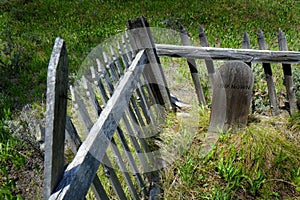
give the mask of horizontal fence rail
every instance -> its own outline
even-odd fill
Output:
[[[246,62],[273,62],[278,63],[299,64],[300,62],[300,52],[292,51],[279,51],[265,50],[243,49],[221,48],[208,47],[186,46],[175,45],[161,44],[156,44],[155,46],[157,50],[158,55],[161,56],[180,57],[184,58],[197,59],[203,59],[226,60],[240,60]]]

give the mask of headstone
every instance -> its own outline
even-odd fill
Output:
[[[239,61],[232,62],[228,62],[222,65],[219,70],[222,80],[223,84],[216,87],[225,87],[226,103],[226,115],[225,119],[224,130],[225,130],[231,127],[245,127],[247,123],[247,119],[250,111],[250,107],[252,98],[252,92],[254,79],[253,74],[251,69],[248,65],[243,62]],[[214,93],[213,95],[219,95]]]

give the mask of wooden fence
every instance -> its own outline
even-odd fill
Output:
[[[208,43],[203,29],[201,28],[199,34],[202,47],[189,46],[189,40],[183,27],[181,29],[183,46],[154,43],[147,21],[144,17],[128,22],[129,34],[124,34],[116,46],[109,46],[110,52],[102,52],[89,68],[89,77],[84,77],[70,88],[72,99],[72,104],[78,115],[79,122],[74,123],[74,119],[67,116],[68,84],[68,62],[65,42],[61,38],[56,39],[48,68],[46,125],[45,142],[45,168],[44,199],[85,199],[90,187],[96,199],[111,199],[106,188],[111,188],[118,199],[157,199],[160,193],[159,182],[161,178],[159,171],[151,169],[159,169],[159,165],[151,154],[151,148],[146,138],[158,131],[159,125],[164,118],[164,112],[174,110],[174,102],[171,97],[166,83],[166,79],[159,60],[159,56],[166,56],[187,58],[188,65],[191,73],[199,103],[206,104],[198,74],[195,59],[204,59],[208,71],[211,84],[215,83],[215,69],[213,60],[240,60],[246,62],[250,67],[252,62],[261,62],[265,71],[272,110],[274,114],[278,114],[278,107],[270,62],[282,62],[287,91],[287,95],[292,113],[296,112],[295,96],[292,79],[291,64],[300,63],[300,52],[287,51],[284,34],[281,30],[279,36],[280,51],[267,51],[262,31],[259,31],[258,38],[261,50],[249,50],[249,36],[245,33],[243,39],[243,49],[208,48]],[[65,169],[65,139],[71,148],[75,156]],[[104,182],[99,176],[104,173],[109,181]],[[110,147],[111,153],[107,152]],[[87,138],[82,142],[83,137]]]

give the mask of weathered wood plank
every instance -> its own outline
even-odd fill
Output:
[[[244,31],[242,39],[242,49],[250,49],[250,38],[247,32],[245,31]],[[251,66],[251,62],[246,62],[246,63],[250,68]]]
[[[199,104],[206,105],[206,102],[201,84],[200,85],[200,81],[196,64],[195,59],[187,59],[187,61],[190,71],[195,88],[195,90],[198,100]],[[190,39],[185,29],[181,24],[180,26],[180,35],[182,43],[185,46],[190,46]]]
[[[85,196],[101,162],[112,137],[125,110],[126,106],[137,83],[138,77],[143,73],[144,66],[138,64],[146,59],[144,51],[140,51],[136,57],[120,82],[113,95],[108,102],[97,121],[92,128],[86,139],[80,147],[73,161],[69,164],[59,185],[54,194],[52,194],[50,199],[84,199]]]
[[[112,65],[113,65],[112,61],[110,59],[107,55],[105,51],[103,51],[103,55],[104,61],[106,68],[106,70],[108,70],[110,74],[110,79],[111,77],[112,81],[116,83],[117,82],[119,77],[118,76],[116,72],[111,66]]]
[[[113,47],[113,46],[110,45],[110,49],[112,57],[113,62],[115,65],[118,71],[118,75],[120,76],[124,74],[120,61]],[[122,56],[121,54],[120,56]]]
[[[130,51],[130,50],[128,46],[124,35],[122,35],[122,46],[124,47],[125,53],[124,55],[126,56],[126,60],[128,61],[128,65],[125,66],[128,67],[129,67],[131,63],[132,59],[133,61],[133,57],[132,53],[134,52]],[[126,31],[125,33],[127,33]]]
[[[145,195],[146,195],[145,184],[143,180],[133,157],[131,153],[123,132],[121,128],[119,127],[117,127],[117,135],[125,152],[127,158],[133,174],[139,185],[140,189],[143,193]],[[109,99],[105,89],[103,85],[100,77],[97,77],[97,74],[95,74],[91,76],[94,80],[95,84],[101,86],[102,89],[99,90],[102,101],[104,104],[105,106]],[[125,126],[130,126],[130,123],[126,124],[126,121],[127,117],[125,116],[123,116],[123,120],[125,121]],[[139,148],[135,148],[137,147],[136,143],[133,142],[134,147],[137,153],[138,151],[139,153]],[[110,95],[112,95],[114,89],[113,87],[109,90]],[[93,67],[91,67],[92,75],[94,72],[92,71],[94,71]],[[132,137],[132,133],[129,133],[129,137]]]
[[[73,89],[72,85],[70,88],[72,94],[75,98],[74,99],[74,103],[76,103],[78,108],[77,109],[78,114],[87,134],[89,134],[90,131],[93,125],[92,121],[88,112],[85,104],[77,93],[76,90],[79,86],[78,86]],[[117,196],[121,199],[126,199],[126,196],[123,190],[119,180],[113,168],[106,166],[106,164],[111,162],[107,159],[107,155],[105,152],[104,156],[106,160],[105,164],[102,163],[106,173],[109,174],[108,178]],[[95,191],[95,194],[98,194],[98,191]],[[97,115],[98,111],[94,113]],[[91,100],[94,101],[96,100]]]
[[[144,138],[149,136],[150,135],[147,130],[142,116],[138,106],[137,105],[133,96],[130,98],[131,106],[129,103],[126,113],[130,113],[128,114],[130,121],[130,123],[126,116],[122,117],[125,124],[125,126],[130,136],[129,139],[130,137],[131,143],[132,142],[136,152],[139,152],[138,156],[141,164],[142,164],[142,170],[145,171],[150,171],[149,167],[150,165],[149,163],[153,164],[153,160],[152,160],[146,156],[142,152],[147,153],[145,152],[150,152],[148,145]],[[106,87],[110,95],[112,95],[114,91],[114,86],[112,85],[116,85],[118,79],[114,73],[111,73],[112,82],[109,81],[107,77],[108,77],[107,73],[105,70],[101,70],[102,76],[101,76],[106,84]],[[141,88],[140,89],[140,84],[138,81],[137,86],[137,93]],[[144,117],[147,117],[148,112],[142,109],[144,113]],[[144,102],[144,106],[147,105],[147,102]],[[136,140],[135,135],[140,139]],[[143,101],[143,97],[140,97],[141,101]],[[134,134],[134,131],[139,134],[138,135]],[[151,123],[155,123],[154,121]]]
[[[297,112],[297,106],[296,102],[295,91],[293,81],[292,73],[291,64],[287,63],[284,61],[283,60],[282,66],[284,74],[285,83],[288,101],[289,101],[290,113],[293,114],[296,112]],[[278,39],[279,47],[281,51],[288,51],[288,48],[285,35],[283,31],[280,28],[279,30]]]
[[[119,41],[118,43],[117,41],[118,49],[119,53],[121,56],[122,61],[125,68],[124,71],[128,66],[129,68],[129,63],[128,58],[124,51],[124,49]]]
[[[94,67],[91,66],[90,68],[91,72],[91,75],[95,85],[97,86],[96,89],[100,95],[101,98],[104,104],[105,103],[107,102],[109,98],[106,94],[106,92],[101,79],[100,78],[98,74],[95,70]]]
[[[70,90],[72,97],[72,99],[74,107],[77,112],[82,123],[86,133],[88,133],[92,126],[94,125],[92,121],[89,113],[87,110],[86,106],[83,101],[79,95],[77,91],[77,87],[73,87],[71,84],[70,89]]]
[[[151,89],[158,103],[165,106],[165,108],[169,110],[173,110],[173,107],[171,103],[169,90],[167,84],[165,77],[163,73],[160,61],[155,49],[155,46],[151,32],[149,28],[149,25],[145,17],[141,17],[134,20],[128,22],[128,27],[130,30],[130,34],[132,38],[133,38],[131,42],[137,50],[145,49],[146,51],[147,57],[149,61],[149,65],[145,69],[145,74],[147,78],[148,84],[150,84]]]
[[[48,68],[47,83],[46,129],[45,130],[45,155],[44,168],[45,166],[44,175],[45,176],[44,183],[44,199],[48,199],[51,194],[61,179],[63,175],[64,169],[64,153],[65,131],[67,104],[68,78],[68,64],[67,51],[66,46],[64,40],[60,38],[56,38],[52,53],[50,59]]]
[[[212,58],[206,58],[205,61],[206,68],[208,73],[209,80],[211,89],[210,92],[213,93],[214,91],[217,92],[218,88],[214,88],[214,87],[217,83],[219,81],[218,77],[220,75],[216,73],[216,72]],[[209,47],[209,42],[208,42],[206,34],[203,27],[201,25],[199,28],[199,37],[200,43],[202,47]],[[214,102],[216,103],[220,100],[215,99]],[[217,113],[213,110],[212,110],[211,114]],[[219,124],[220,124],[219,122],[215,121],[216,122]],[[210,95],[213,96],[213,94]],[[214,119],[216,119],[215,117]],[[211,125],[213,125],[212,123]]]
[[[102,110],[98,101],[96,97],[96,95],[93,89],[91,84],[85,77],[84,75],[82,78],[82,80],[83,86],[86,91],[87,97],[88,97],[91,104],[96,115],[97,116],[99,116]]]
[[[80,138],[70,118],[71,117],[67,117],[66,126],[66,138],[71,147],[73,153],[76,154],[78,149],[82,143]],[[93,191],[96,198],[96,199],[107,200],[109,199],[105,190],[98,176],[96,175],[93,180],[93,181],[91,185],[92,191]]]
[[[276,92],[273,79],[271,65],[270,63],[262,63],[264,70],[265,75],[266,77],[268,92],[270,104],[272,112],[273,115],[277,115],[279,113],[279,109],[277,101]],[[266,50],[267,48],[267,46],[263,32],[260,28],[257,35],[258,37],[259,48],[262,50]]]
[[[246,62],[271,62],[293,64],[300,64],[300,52],[294,51],[281,51],[265,50],[243,49],[221,48],[206,47],[184,46],[173,45],[163,44],[156,44],[157,52],[159,56],[182,57],[183,58],[206,59],[227,60],[238,60]]]
[[[139,199],[139,197],[130,177],[130,176],[124,162],[120,152],[114,139],[113,137],[111,140],[111,146],[114,153],[117,159],[117,163],[126,182],[133,199]],[[102,111],[101,106],[100,108],[99,103],[95,97],[95,93],[94,92],[91,88],[91,86],[87,80],[83,77],[84,84],[87,94],[90,98],[89,99],[91,103],[91,104],[95,104],[96,108],[94,111],[97,116],[101,116],[100,115]],[[123,195],[122,191],[119,195],[119,190],[120,185],[118,180],[116,184],[116,180],[112,180],[112,185],[117,195],[120,199],[123,199]],[[109,169],[110,173],[115,173],[113,169]],[[109,163],[103,163],[106,165]],[[107,168],[106,166],[103,167]],[[116,177],[116,174],[115,176],[112,177]]]

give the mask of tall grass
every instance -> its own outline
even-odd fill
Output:
[[[207,34],[211,46],[240,48],[242,34],[245,29],[250,35],[252,48],[258,48],[256,36],[257,29],[261,28],[264,32],[270,49],[278,49],[276,33],[280,27],[286,34],[290,50],[299,51],[300,47],[299,19],[300,15],[300,2],[292,0],[282,1],[262,0],[244,1],[220,0],[209,1],[197,0],[175,1],[157,1],[145,0],[141,2],[132,0],[125,1],[119,0],[78,0],[74,1],[38,0],[34,1],[22,0],[5,0],[0,2],[0,134],[2,151],[1,166],[22,165],[22,158],[15,154],[13,141],[12,133],[4,127],[26,103],[39,105],[45,100],[46,92],[46,79],[47,67],[54,40],[58,36],[63,38],[67,45],[71,73],[76,74],[80,68],[81,64],[91,49],[110,37],[125,29],[127,21],[143,15],[147,18],[151,26],[160,27],[166,27],[166,20],[179,21],[185,26],[191,36],[193,41],[197,41],[199,25],[203,25]],[[287,128],[293,130],[289,136],[282,136],[283,131],[274,136],[270,133],[277,133],[274,127],[266,130],[261,126],[251,125],[247,131],[231,136],[224,136],[217,148],[204,158],[197,157],[198,148],[193,146],[173,168],[169,168],[170,174],[166,173],[165,190],[170,197],[212,198],[222,197],[227,198],[241,194],[252,196],[259,195],[263,197],[278,196],[278,191],[285,186],[289,186],[299,188],[299,169],[294,168],[298,163],[296,157],[291,154],[291,149],[296,148],[295,155],[299,155],[296,146],[284,140],[284,137],[292,138],[299,129],[299,118],[293,117]],[[261,158],[266,158],[269,163],[275,162],[280,168],[276,171],[267,172]],[[283,84],[281,70],[276,70],[276,87],[282,90]],[[292,67],[296,75],[295,81],[296,87],[300,85],[299,64]],[[256,103],[263,110],[267,103],[266,99],[258,99]],[[275,152],[271,156],[271,150],[264,148],[264,142],[269,143]],[[247,140],[257,141],[252,146],[243,145]],[[259,81],[255,86],[262,91],[264,87]],[[200,122],[201,130],[205,129],[205,121]],[[207,119],[208,111],[205,111],[201,119]],[[9,179],[1,180],[1,187],[6,184]],[[245,152],[252,152],[253,149],[255,155],[246,156]],[[2,166],[1,171],[4,178],[5,171]],[[276,123],[274,118],[268,125]],[[186,73],[183,69],[179,68],[179,72]],[[15,198],[15,194],[11,192],[11,198]],[[292,173],[287,175],[284,169]],[[201,140],[196,138],[195,144]],[[14,187],[11,181],[9,187]],[[208,87],[204,94],[208,94]],[[12,161],[15,157],[19,161]],[[253,169],[246,168],[253,165]],[[288,179],[281,179],[284,175]],[[254,156],[261,155],[260,159]],[[254,157],[255,163],[251,161]],[[277,189],[272,186],[277,185]]]

